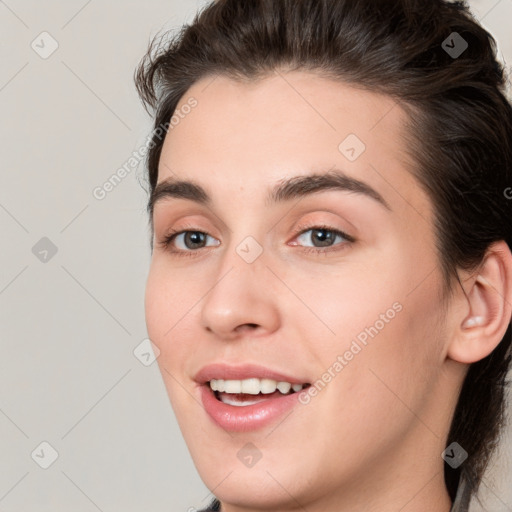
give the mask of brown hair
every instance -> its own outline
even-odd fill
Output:
[[[457,269],[475,270],[492,242],[502,240],[512,247],[512,200],[507,200],[505,190],[512,185],[512,108],[505,96],[504,67],[496,60],[495,40],[471,15],[465,2],[450,2],[442,0],[219,0],[205,7],[193,21],[170,39],[155,37],[135,73],[137,89],[148,112],[154,113],[155,130],[169,121],[179,101],[191,86],[200,79],[220,74],[239,80],[256,80],[279,68],[310,70],[355,86],[391,96],[408,112],[409,131],[407,148],[417,165],[413,172],[433,203],[439,259],[448,293],[458,278]],[[446,444],[456,441],[468,452],[468,459],[456,470],[445,464],[445,482],[453,500],[461,474],[474,494],[477,490],[504,423],[506,377],[511,358],[512,331],[509,323],[506,335],[491,355],[470,366],[461,391]],[[158,177],[158,166],[163,140],[153,135],[153,143],[146,160],[150,191],[154,191]],[[455,45],[453,36],[459,45],[467,43],[467,48],[457,57],[449,51]],[[151,197],[147,208],[151,214]]]

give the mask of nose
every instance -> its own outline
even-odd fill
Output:
[[[249,334],[253,336],[264,336],[278,329],[280,319],[279,315],[277,281],[276,277],[269,269],[262,255],[251,263],[244,261],[235,250],[230,248],[227,254],[223,259],[210,290],[202,301],[201,320],[205,329],[219,338],[225,340],[234,340]]]

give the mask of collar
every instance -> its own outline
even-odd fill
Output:
[[[461,475],[459,482],[456,495],[450,512],[468,512],[469,508],[470,494],[470,489],[465,479]]]

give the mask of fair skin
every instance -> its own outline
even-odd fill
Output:
[[[167,134],[160,159],[158,182],[172,178],[201,184],[212,200],[208,205],[185,198],[166,197],[154,204],[154,247],[146,291],[146,319],[149,336],[160,351],[158,362],[180,427],[201,478],[222,503],[222,512],[290,511],[327,512],[449,512],[451,503],[444,484],[442,453],[461,383],[470,363],[487,356],[502,338],[511,315],[511,256],[506,244],[494,244],[479,272],[461,274],[464,290],[458,286],[445,311],[440,299],[443,281],[435,248],[432,204],[409,171],[412,161],[406,154],[402,132],[407,115],[391,98],[320,77],[307,71],[274,74],[259,81],[240,83],[223,76],[205,78],[191,87],[178,106],[195,97],[199,105]],[[397,302],[403,307],[307,405],[297,404],[289,415],[263,427],[243,432],[225,431],[204,411],[195,375],[206,363],[223,362],[232,365],[255,363],[314,384],[351,345],[353,340]],[[267,192],[286,178],[322,172],[335,168],[373,188],[388,206],[364,193],[336,189],[326,190],[267,205]],[[352,163],[337,148],[348,134],[356,134],[367,149]],[[235,249],[250,235],[264,251],[250,264]],[[261,459],[252,468],[242,464],[236,453],[249,442],[261,452]],[[203,246],[181,234],[166,248],[160,243],[171,229],[205,233]],[[321,245],[315,226],[327,226],[353,237],[353,242],[332,233],[331,246]]]

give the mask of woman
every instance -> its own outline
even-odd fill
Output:
[[[201,478],[216,497],[209,509],[225,512],[266,510],[464,512],[476,492],[503,423],[505,377],[510,364],[512,299],[511,208],[512,160],[512,108],[505,98],[503,70],[496,60],[494,41],[460,2],[405,0],[364,2],[353,0],[219,0],[210,4],[172,40],[155,39],[136,72],[136,85],[145,105],[154,115],[154,134],[147,159],[152,256],[146,291],[146,319],[149,336],[160,351],[159,364],[179,425]]]

